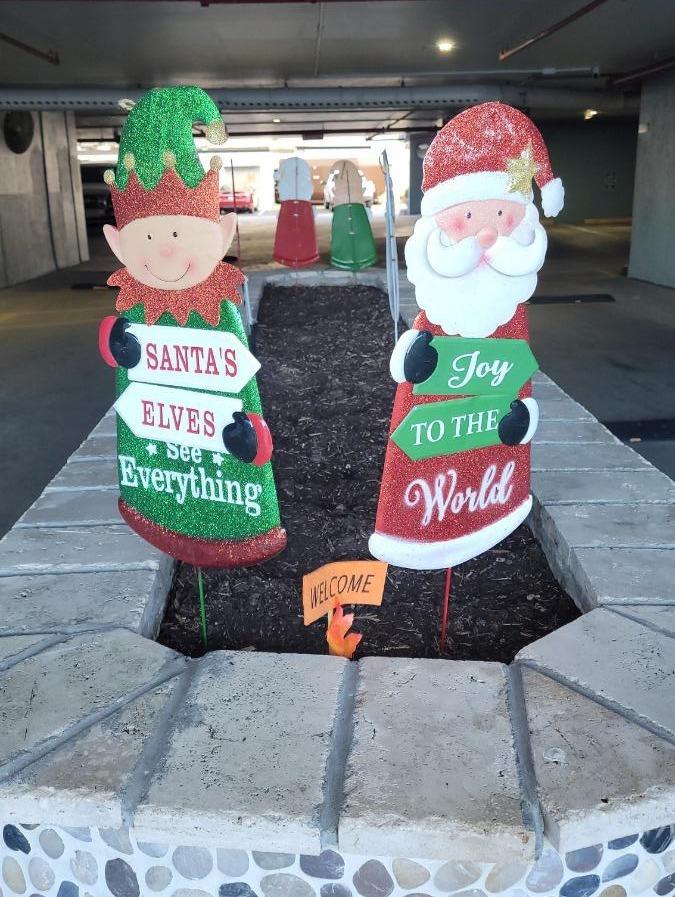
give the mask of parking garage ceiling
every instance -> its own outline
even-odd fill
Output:
[[[578,117],[589,106],[614,115],[635,114],[641,71],[671,66],[675,48],[675,0],[359,0],[336,2],[219,2],[215,0],[20,0],[0,0],[0,107],[75,108],[82,130],[118,129],[124,114],[117,103],[157,84],[197,83],[215,92],[231,134],[412,131],[433,127],[459,107],[494,96],[525,107],[543,117]],[[500,61],[500,53],[518,50]]]

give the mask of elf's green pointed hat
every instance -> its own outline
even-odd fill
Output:
[[[208,140],[215,144],[225,142],[226,132],[218,107],[202,88],[188,86],[152,89],[138,101],[129,114],[121,135],[118,164],[115,181],[117,188],[123,190],[126,186],[131,170],[135,170],[138,180],[147,189],[154,189],[167,167],[173,167],[187,186],[196,187],[205,174],[197,153],[192,132],[193,123],[200,122],[207,125],[206,134]]]

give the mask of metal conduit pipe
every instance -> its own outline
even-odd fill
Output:
[[[573,110],[590,107],[605,112],[626,110],[627,102],[622,91],[604,90],[576,90],[572,89],[475,84],[449,86],[309,88],[209,89],[209,93],[223,112],[238,110],[302,110],[439,108],[455,106],[467,106],[488,101],[500,101],[520,107]],[[147,89],[58,87],[54,88],[0,88],[0,109],[67,110],[109,113],[120,112],[122,100],[137,100]]]

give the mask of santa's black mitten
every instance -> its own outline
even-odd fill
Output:
[[[438,354],[436,349],[430,344],[434,337],[432,333],[422,330],[407,350],[404,361],[404,373],[406,381],[416,384],[426,381],[434,372],[438,361]]]
[[[246,413],[242,411],[233,412],[233,422],[224,427],[222,434],[223,442],[228,452],[242,462],[260,466],[268,462],[272,454],[272,441],[270,432],[264,419],[254,412]]]
[[[498,425],[498,434],[501,441],[504,444],[513,446],[522,443],[529,429],[531,420],[530,412],[526,404],[518,398],[510,404],[510,411],[500,421]]]
[[[99,350],[106,363],[113,367],[133,368],[139,363],[141,356],[141,346],[137,338],[127,330],[132,324],[126,317],[108,316],[102,321],[99,328]]]

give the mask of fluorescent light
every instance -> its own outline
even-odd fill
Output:
[[[279,118],[273,118],[272,121],[274,123],[280,123],[281,121],[281,119]]]
[[[592,109],[586,109],[583,114],[584,120],[588,121],[594,117],[598,114],[598,110]]]
[[[442,38],[436,42],[436,46],[439,52],[444,53],[450,52],[454,47],[454,42],[448,39]]]

